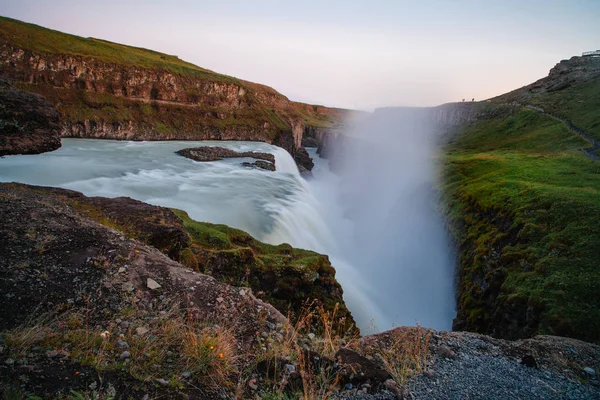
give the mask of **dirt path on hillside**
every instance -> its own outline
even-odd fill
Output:
[[[556,120],[557,120],[565,124],[567,128],[581,137],[592,144],[592,146],[587,148],[582,149],[585,155],[591,159],[596,161],[600,161],[599,154],[596,154],[596,152],[600,152],[600,143],[592,136],[576,126],[570,121],[554,114],[546,111],[542,108],[530,105],[523,105],[525,108],[541,113],[545,114]]]

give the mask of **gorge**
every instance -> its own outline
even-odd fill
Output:
[[[354,174],[340,178],[330,172],[325,160],[314,157],[320,165],[313,178],[306,181],[301,177],[291,156],[281,148],[259,142],[191,142],[187,141],[153,142],[121,142],[106,140],[63,139],[59,150],[34,157],[13,156],[0,160],[0,181],[59,187],[80,191],[88,196],[120,197],[126,196],[152,204],[184,210],[195,220],[224,224],[244,230],[259,240],[272,244],[288,243],[295,247],[317,251],[330,257],[337,279],[345,290],[345,300],[360,328],[365,332],[418,323],[438,329],[449,329],[453,318],[452,263],[444,258],[446,253],[442,250],[439,257],[432,255],[445,245],[442,232],[429,232],[426,227],[417,239],[428,245],[413,243],[394,255],[384,249],[395,249],[390,240],[408,243],[427,219],[433,218],[432,224],[441,227],[441,221],[435,222],[435,209],[427,192],[421,200],[425,206],[416,220],[407,219],[406,213],[415,214],[415,206],[405,205],[397,210],[403,213],[390,220],[390,211],[380,207],[382,214],[377,226],[366,225],[365,215],[357,214],[357,205],[344,203],[344,199],[360,200],[356,193],[344,193],[349,187],[339,186],[342,179],[349,179],[356,184],[360,178]],[[232,158],[205,163],[188,160],[174,153],[179,150],[190,147],[216,145],[243,152],[254,151],[275,154],[277,171],[273,172],[247,168],[240,165],[248,159]],[[391,181],[382,174],[379,182],[373,181],[368,193],[386,202],[392,195],[397,202],[408,187],[428,184],[427,161],[421,161],[418,169],[425,174],[422,178],[407,176],[393,194],[384,193]],[[404,225],[402,230],[387,232],[385,238],[374,236],[374,232],[385,232],[385,225]],[[420,285],[426,284],[440,296],[434,300]],[[396,164],[391,153],[381,159]],[[373,210],[364,203],[364,211],[373,216]],[[437,276],[436,281],[432,281],[419,274]],[[420,154],[418,158],[429,161],[429,155]],[[416,158],[404,158],[408,164],[415,162]],[[383,171],[391,165],[370,170]],[[362,170],[366,165],[354,164]]]
[[[599,246],[599,222],[600,58],[575,57],[560,62],[544,79],[496,98],[428,107],[387,107],[368,113],[295,102],[269,87],[213,72],[166,54],[91,38],[81,38],[0,16],[0,293],[0,386],[21,388],[23,396],[68,394],[75,389],[88,392],[99,383],[107,400],[111,384],[123,398],[263,398],[268,400],[395,398],[487,398],[598,398],[600,359]]]

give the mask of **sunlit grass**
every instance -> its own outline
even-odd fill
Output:
[[[500,271],[498,277],[488,279],[501,285],[499,298],[506,306],[522,302],[543,310],[538,332],[572,336],[594,341],[600,340],[600,272],[598,261],[600,257],[600,163],[588,159],[581,151],[588,144],[557,120],[528,110],[522,110],[507,118],[481,121],[468,126],[464,133],[447,146],[444,164],[448,213],[460,242],[472,243],[472,253],[465,254],[461,262],[463,276],[460,301],[463,307],[472,312],[471,328],[477,330],[476,321],[491,318],[479,286],[467,277]]]

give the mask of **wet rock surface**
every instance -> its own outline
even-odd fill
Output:
[[[61,145],[59,127],[59,115],[56,109],[41,96],[36,94],[25,92],[17,89],[10,80],[0,76],[0,156],[15,154],[37,154],[58,149]]]
[[[225,158],[254,158],[258,160],[252,163],[246,162],[242,163],[243,166],[268,170],[273,171],[275,170],[275,156],[269,153],[257,152],[239,152],[226,148],[214,146],[208,146],[204,147],[188,148],[177,151],[176,154],[180,155],[198,162],[208,162],[221,160]]]

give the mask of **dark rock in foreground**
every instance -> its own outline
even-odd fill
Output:
[[[60,148],[59,115],[56,109],[41,96],[16,89],[8,79],[0,77],[0,156],[15,154],[37,154],[55,150]]]
[[[218,161],[227,158],[254,158],[260,160],[253,163],[241,163],[245,166],[273,171],[275,170],[275,156],[269,153],[259,152],[238,152],[227,148],[219,147],[205,146],[207,147],[188,148],[177,151],[176,154],[189,158],[195,161],[202,162]]]
[[[268,246],[233,228],[191,221],[183,212],[153,206],[127,198],[90,198],[69,190],[0,183],[0,392],[13,388],[21,398],[34,395],[50,398],[73,391],[93,395],[89,390],[112,394],[114,398],[188,398],[192,399],[275,398],[294,398],[318,386],[332,399],[457,399],[554,398],[595,399],[600,397],[600,346],[572,339],[546,336],[512,342],[464,332],[439,332],[422,328],[401,328],[362,338],[344,335],[348,316],[336,305],[328,314],[326,304],[317,308],[318,314],[306,314],[293,326],[276,308],[252,295],[256,288],[271,292],[265,296],[280,307],[288,301],[316,297],[315,287],[325,293],[339,290],[324,256],[285,245]],[[195,268],[244,287],[230,286],[188,267],[190,259],[196,259]],[[179,264],[149,245],[159,247],[163,252],[181,260]],[[326,324],[324,329],[315,323],[320,317]],[[326,382],[318,381],[322,375],[332,378]],[[331,279],[329,287],[318,281]]]
[[[298,150],[297,148],[294,158],[298,166],[299,170],[301,174],[306,175],[310,173],[314,166],[314,163],[312,159],[309,155],[307,151],[304,147],[300,147]]]
[[[195,388],[187,391],[191,398],[210,399],[222,396],[208,391],[201,371],[193,368],[221,368],[229,374],[235,372],[234,362],[240,362],[255,344],[256,331],[268,331],[270,325],[286,323],[285,317],[270,305],[259,300],[248,290],[223,284],[211,277],[186,268],[156,250],[105,225],[118,226],[120,219],[95,221],[99,211],[87,205],[83,209],[77,204],[78,194],[70,191],[4,183],[0,187],[0,345],[0,388],[22,380],[21,390],[47,398],[72,391],[86,391],[94,381],[100,391],[115,390],[121,398],[140,398],[149,393],[150,397],[179,398],[173,388],[152,385],[155,378],[171,380],[190,369],[195,373],[189,378]],[[155,221],[138,225],[159,227],[168,210],[155,214]],[[97,207],[110,211],[109,199],[95,201]],[[135,213],[134,206],[125,199],[111,209],[124,206]],[[19,351],[27,351],[22,358]],[[190,347],[197,340],[198,346]]]

